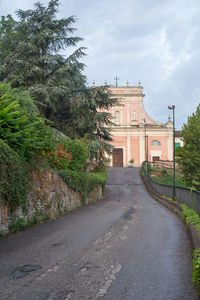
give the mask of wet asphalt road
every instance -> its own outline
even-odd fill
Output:
[[[185,227],[180,218],[149,196],[142,183],[139,174],[139,168],[115,168],[109,170],[109,176],[105,198],[99,202],[61,217],[54,221],[49,222],[14,235],[0,241],[0,300],[8,299],[33,300],[56,299],[60,300],[74,299],[139,300],[193,300],[198,299],[195,290],[192,286],[192,249]]]

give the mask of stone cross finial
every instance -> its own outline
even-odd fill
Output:
[[[128,79],[126,83],[127,85],[128,86],[129,86],[129,82]]]
[[[118,86],[118,82],[119,78],[116,76],[113,80],[117,81],[116,82],[116,86]]]
[[[95,86],[95,82],[94,79],[92,83],[93,85],[94,86]]]
[[[138,83],[139,85],[140,86],[141,86],[141,82],[140,79]]]
[[[107,81],[105,79],[104,85],[107,85]]]

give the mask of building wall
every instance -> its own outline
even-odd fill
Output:
[[[120,105],[113,107],[109,110],[113,117],[113,121],[115,124],[112,128],[111,134],[112,132],[113,138],[112,145],[117,148],[123,148],[123,165],[128,166],[130,160],[134,160],[134,166],[139,166],[145,160],[148,147],[148,160],[152,161],[154,156],[158,156],[162,160],[172,160],[173,156],[173,122],[168,122],[164,124],[157,122],[148,115],[144,108],[143,99],[145,95],[143,93],[143,87],[139,86],[137,87],[109,87],[113,97],[120,99]],[[161,144],[157,146],[151,144],[153,140],[158,140]],[[110,156],[111,161],[110,165],[112,166],[112,156]],[[144,119],[146,120],[146,124],[144,124]],[[146,135],[146,141],[144,140]]]

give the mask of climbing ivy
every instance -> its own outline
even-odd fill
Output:
[[[69,186],[74,190],[80,193],[81,196],[84,204],[84,202],[86,197],[89,196],[90,192],[94,190],[97,185],[102,185],[103,191],[105,190],[105,186],[107,178],[107,172],[91,173],[73,171],[68,169],[64,169],[62,170],[57,170],[58,173],[68,185]]]
[[[8,205],[12,212],[16,207],[21,206],[25,208],[26,202],[26,195],[28,184],[28,170],[26,162],[13,150],[2,140],[0,138],[0,204],[4,205]]]

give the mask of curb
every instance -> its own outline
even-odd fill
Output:
[[[182,208],[180,205],[180,204],[173,202],[165,198],[151,187],[147,181],[146,181],[142,175],[141,171],[140,173],[141,177],[144,184],[147,190],[152,197],[162,204],[166,206],[171,210],[180,216],[182,220]],[[191,241],[193,250],[197,249],[195,248],[200,248],[200,240],[199,233],[195,225],[190,223],[188,223],[187,227]]]

